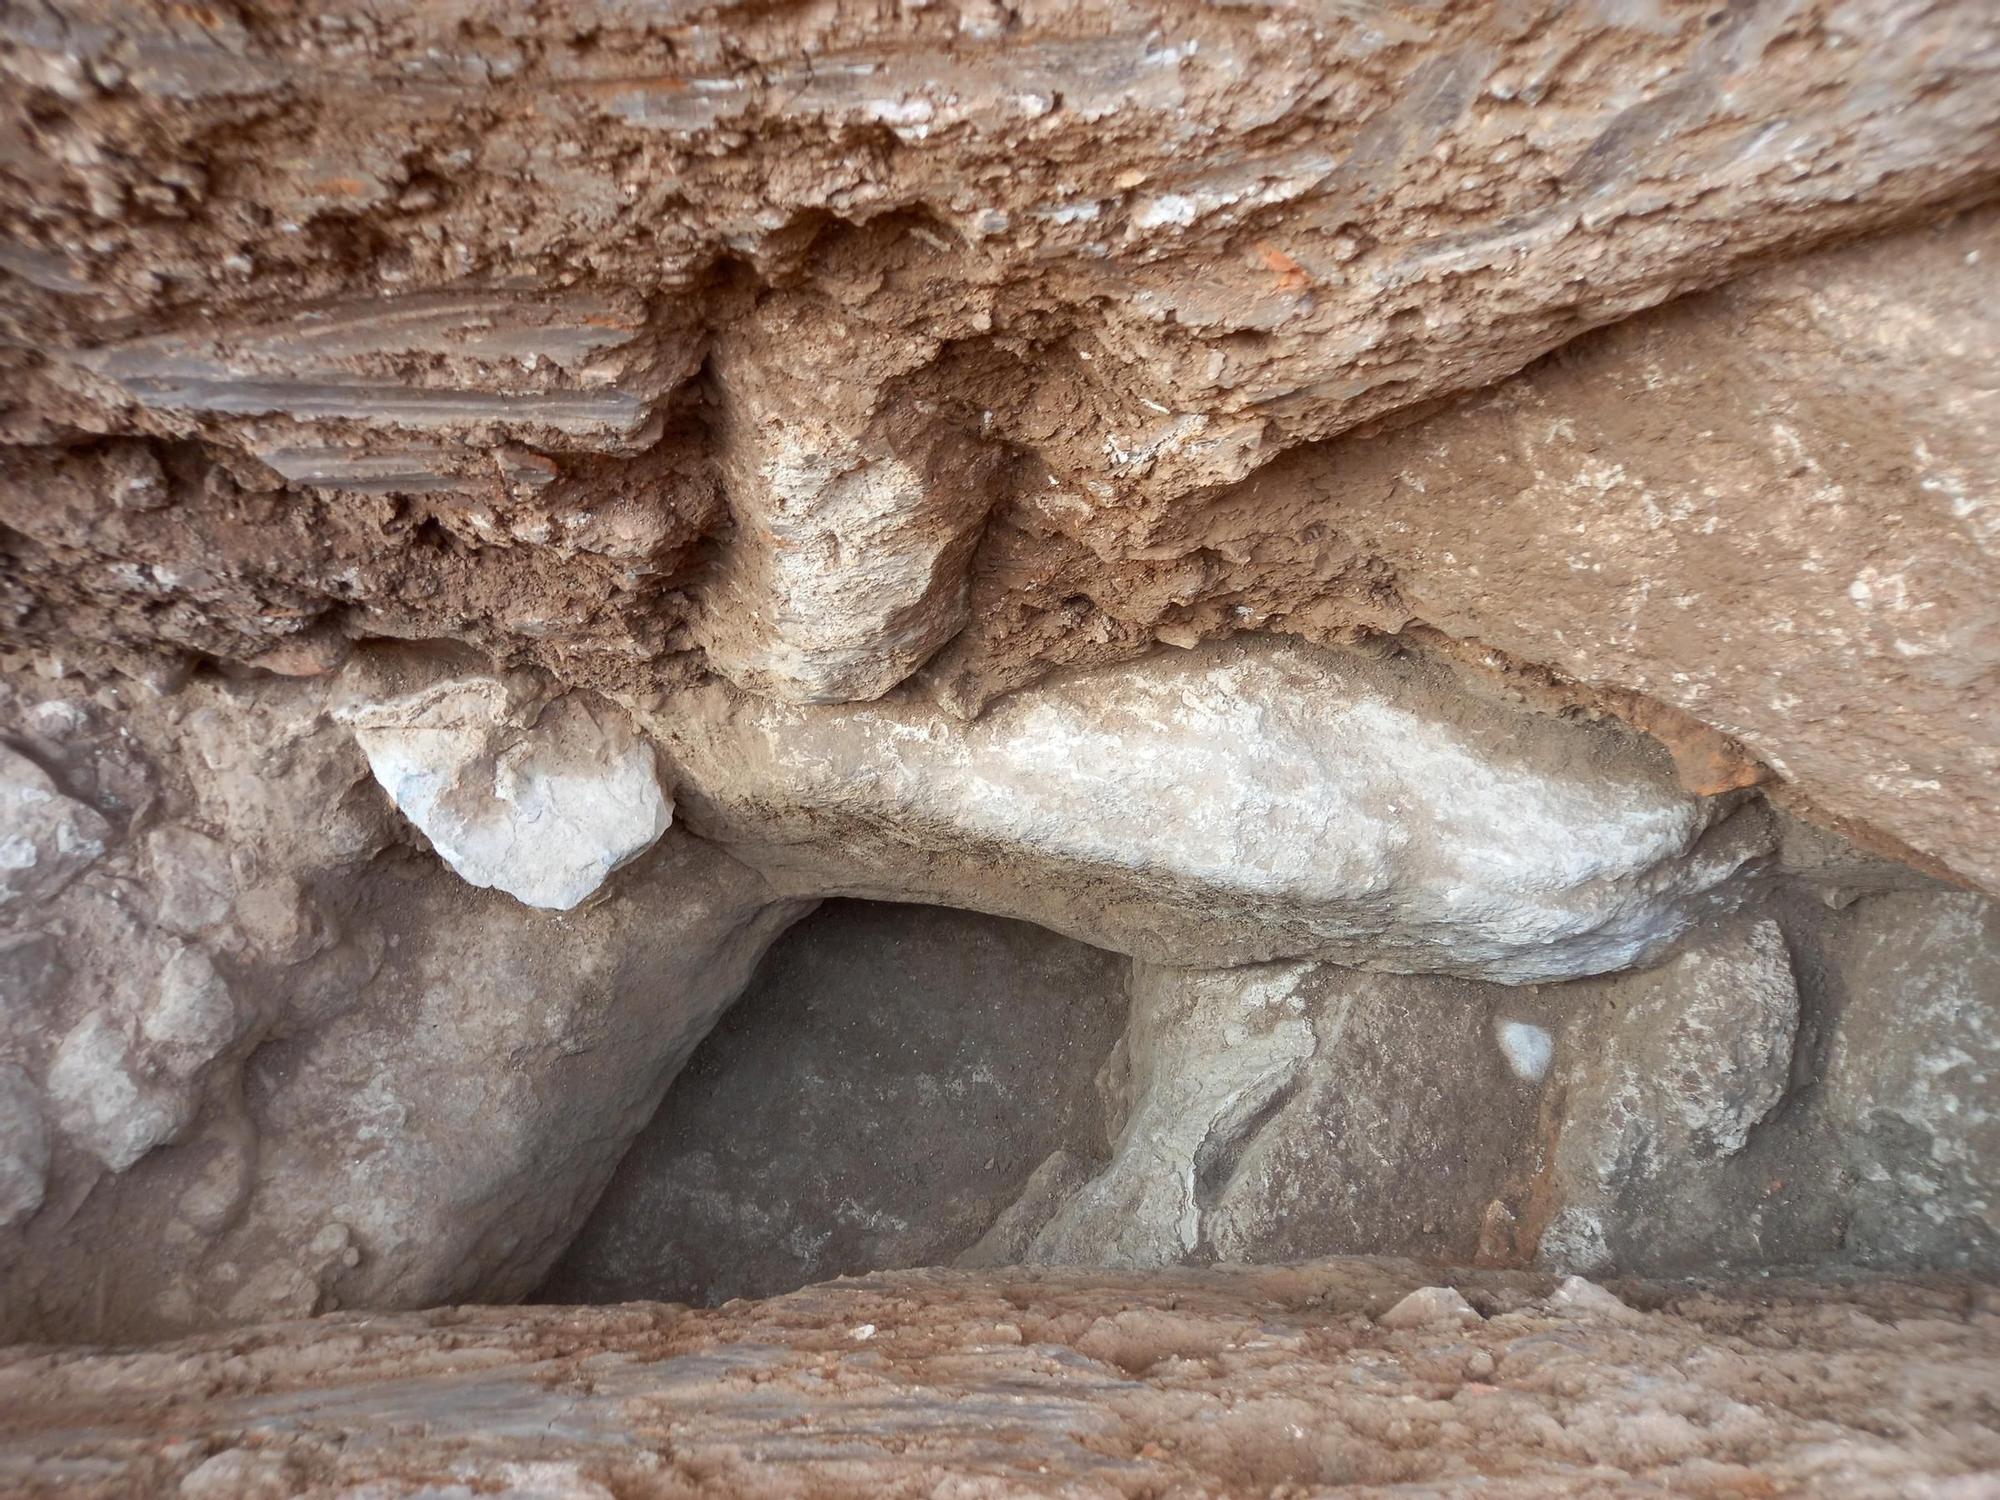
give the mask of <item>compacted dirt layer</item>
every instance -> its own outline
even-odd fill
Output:
[[[1979,1497],[2000,1494],[2000,1295],[1991,1284],[1941,1277],[1910,1281],[1591,1282],[1503,1272],[1442,1273],[1397,1260],[1328,1260],[1287,1267],[1152,1272],[904,1272],[829,1283],[768,1301],[694,1311],[676,1304],[459,1309],[283,1322],[139,1350],[17,1348],[0,1354],[0,1492],[10,1496],[341,1496],[348,1500],[505,1495],[551,1500],[697,1496],[1598,1496],[1605,1495]]]

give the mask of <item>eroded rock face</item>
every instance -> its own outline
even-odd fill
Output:
[[[933,901],[1014,915],[1156,962],[1208,966],[1307,954],[1375,968],[1463,973],[1522,983],[1621,968],[1662,953],[1701,912],[1729,903],[1769,842],[1755,816],[1729,817],[1730,803],[1688,796],[1638,743],[1482,700],[1419,666],[1267,642],[1155,657],[1016,694],[969,727],[912,704],[794,709],[708,690],[678,699],[653,722],[667,742],[692,824],[785,884],[818,892]]]
[[[1704,790],[1745,784],[1763,763],[1826,808],[1990,883],[1994,568],[1983,508],[1996,454],[1986,386],[1992,211],[1938,232],[1920,221],[1976,204],[2000,184],[1995,19],[1977,0],[1743,6],[1316,17],[1279,8],[1041,2],[997,16],[955,3],[908,15],[735,12],[671,25],[613,4],[527,17],[446,5],[367,23],[258,5],[200,25],[69,0],[5,23],[13,174],[0,201],[0,307],[13,400],[0,430],[6,625],[46,659],[169,677],[193,655],[324,673],[357,638],[461,640],[575,686],[649,694],[711,670],[782,701],[869,700],[908,682],[963,715],[1051,671],[1253,628],[1333,641],[1421,626],[1446,633],[1471,661],[1562,673],[1551,691],[1678,734]],[[1753,271],[1743,290],[1685,301],[1593,343],[1579,336]],[[1565,345],[1583,362],[1524,369]]]
[[[24,756],[0,746],[0,823],[0,906],[53,895],[104,851],[104,821],[91,809],[64,795],[40,766]]]
[[[53,683],[7,682],[6,719],[23,747],[78,794],[23,803],[27,831],[45,829],[51,805],[98,841],[95,857],[58,888],[7,903],[0,969],[0,1336],[131,1337],[338,1306],[426,1305],[463,1296],[519,1297],[542,1277],[686,1055],[746,981],[765,944],[803,911],[723,853],[672,832],[605,902],[568,916],[531,911],[507,894],[474,889],[422,847],[400,844],[393,809],[319,683],[195,683],[169,699],[92,700]],[[544,711],[554,731],[513,741],[531,767],[577,749],[576,722]],[[602,720],[590,718],[585,748],[602,750]],[[458,729],[490,747],[490,721]],[[20,781],[39,790],[55,778],[39,769]],[[622,745],[653,762],[625,728]]]
[[[2000,17],[1976,0],[1444,8],[1206,6],[1163,0],[696,11],[435,3],[362,17],[260,3],[196,12],[54,0],[0,19],[0,903],[0,1330],[119,1337],[290,1312],[523,1295],[561,1254],[636,1133],[656,1121],[592,1234],[647,1272],[805,1276],[731,1251],[730,1224],[811,1242],[819,1214],[871,1222],[825,1264],[943,1256],[1143,1265],[1365,1249],[1576,1271],[1778,1261],[1994,1267],[1991,912],[1923,877],[2000,880],[1994,256],[2000,254]],[[948,1076],[1018,1105],[1037,1070],[1061,1106],[929,1162],[955,1182],[848,1195],[795,1160],[706,1172],[660,1095],[780,932],[826,894],[933,903],[932,934],[1026,919],[976,976],[946,941],[862,1010],[883,1032],[986,1052]],[[1052,968],[1135,1002],[1116,1048],[1046,1019]],[[851,1110],[944,1120],[918,1085],[858,1069]],[[1403,1289],[1403,1334],[1472,1324],[1481,1312],[1443,1284]],[[831,1088],[807,1031],[764,1050],[766,1090]],[[193,1494],[285,1486],[247,1446],[185,1475]],[[1616,1303],[1571,1282],[1556,1311],[1618,1321]],[[870,1164],[830,1112],[808,1135]]]
[[[1525,987],[1292,960],[1212,970],[1117,964],[1131,1007],[1122,1036],[1078,1046],[1080,1017],[1055,1020],[1043,976],[1089,951],[1040,930],[910,907],[853,907],[831,942],[813,924],[795,929],[755,987],[759,1010],[698,1053],[695,1092],[671,1099],[630,1156],[545,1297],[645,1296],[695,1300],[801,1285],[839,1263],[814,1264],[819,1246],[875,1262],[1149,1267],[1278,1261],[1367,1250],[1450,1264],[1533,1265],[1588,1274],[1686,1274],[1717,1265],[1994,1268],[1992,1126],[1996,939],[1989,903],[1939,889],[1876,892],[1829,908],[1807,882],[1788,877],[1752,912],[1705,931],[1675,959],[1641,972]],[[986,1117],[994,1082],[1039,1070],[1046,1118]],[[1106,1135],[1072,1134],[1034,1161],[1030,1142],[1082,1097],[1100,1099]],[[978,959],[981,923],[1011,933],[1008,962]],[[952,1037],[948,1071],[923,1062],[937,1027]],[[805,1012],[798,1034],[773,1030],[778,1018]]]
[[[902,390],[909,376],[938,358],[938,339],[898,338],[801,299],[770,299],[753,325],[728,342],[715,367],[722,400],[718,461],[739,527],[710,591],[700,631],[711,664],[739,686],[794,702],[836,702],[876,698],[902,681],[966,624],[967,567],[994,495],[999,452],[979,442],[979,422],[961,407]]]

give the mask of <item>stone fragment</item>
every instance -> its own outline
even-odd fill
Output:
[[[40,1093],[23,1069],[11,1063],[0,1063],[0,1230],[32,1215],[44,1200],[51,1155],[51,1142]]]
[[[117,1024],[102,1010],[91,1012],[62,1039],[50,1064],[47,1087],[56,1123],[64,1134],[113,1172],[124,1172],[154,1147],[174,1138],[190,1121],[193,1103],[184,1090],[160,1087],[139,1077],[129,1042]]]
[[[1616,1319],[1629,1319],[1637,1316],[1635,1310],[1608,1289],[1582,1276],[1570,1275],[1565,1277],[1547,1299],[1547,1306],[1553,1311],[1579,1317],[1602,1317]]]
[[[140,1032],[161,1069],[170,1076],[185,1081],[234,1041],[240,1028],[238,1008],[228,986],[205,952],[184,946],[173,953],[159,973],[151,1003],[140,1018]]]
[[[1382,1326],[1400,1331],[1446,1324],[1466,1324],[1484,1321],[1481,1316],[1455,1287],[1428,1286],[1409,1292],[1376,1320]]]
[[[1989,1266],[2000,1260],[2000,914],[1993,902],[1962,892],[1890,893],[1863,899],[1850,920],[1832,928],[1822,954],[1838,1009],[1824,1080],[1815,1097],[1827,1136],[1839,1143],[1838,1169],[1846,1182],[1844,1237],[1857,1261],[1876,1267],[1943,1265]]]
[[[1309,1002],[1319,966],[1307,963],[1276,963],[1238,970],[1200,971],[1134,965],[1131,1027],[1124,1044],[1133,1081],[1134,1100],[1107,1167],[1064,1203],[1032,1242],[1024,1258],[1039,1263],[1132,1266],[1171,1265],[1191,1255],[1204,1243],[1204,1214],[1219,1186],[1215,1180],[1296,1083],[1317,1042]]]
[[[1646,1221],[1678,1217],[1674,1206],[1728,1177],[1716,1175],[1787,1093],[1799,1020],[1799,996],[1784,935],[1773,921],[1761,920],[1739,927],[1653,970],[1606,981],[1598,988],[1610,1002],[1605,1029],[1594,1041],[1569,1047],[1565,1073],[1570,1121],[1556,1146],[1553,1170],[1561,1209],[1542,1238],[1542,1259],[1557,1269],[1592,1272],[1619,1261],[1606,1241],[1607,1225],[1618,1224],[1642,1257]],[[1655,1253],[1684,1231],[1667,1230]]]
[[[210,836],[183,825],[166,825],[149,831],[145,842],[157,895],[155,916],[160,926],[183,936],[193,936],[220,924],[229,918],[236,891],[226,847]]]
[[[1477,698],[1430,668],[1262,641],[1162,655],[1021,691],[969,726],[909,704],[800,708],[738,698],[720,685],[687,693],[651,722],[676,764],[686,814],[700,832],[801,891],[934,901],[1015,915],[1154,962],[1205,967],[1286,957],[1318,957],[1378,969],[1446,972],[1521,984],[1618,969],[1660,956],[1701,913],[1732,903],[1769,839],[1758,820],[1682,792],[1648,744]]]
[[[613,871],[653,846],[672,821],[673,804],[662,788],[653,752],[614,708],[573,695],[523,711],[505,684],[495,677],[453,677],[390,698],[350,699],[340,709],[382,787],[456,873],[473,885],[501,889],[527,905],[569,911],[598,890]]]
[[[63,794],[36,762],[0,743],[0,909],[27,900],[45,899],[55,894],[104,853],[109,829],[97,811]]]

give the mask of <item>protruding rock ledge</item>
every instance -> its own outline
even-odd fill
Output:
[[[1018,917],[1159,963],[1204,967],[1291,957],[1527,983],[1615,970],[1659,957],[1701,913],[1731,904],[1742,872],[1769,849],[1769,831],[1751,816],[1728,818],[1731,802],[1687,795],[1647,742],[1486,700],[1428,667],[1266,640],[1163,655],[1052,682],[1006,699],[970,726],[908,703],[795,708],[737,696],[718,686],[677,699],[653,723],[677,766],[686,814],[696,829],[787,884],[814,893],[933,901]]]

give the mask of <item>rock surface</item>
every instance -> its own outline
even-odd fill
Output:
[[[1523,983],[1622,968],[1658,956],[1703,913],[1734,902],[1770,838],[1754,811],[1686,794],[1644,743],[1470,696],[1452,675],[1411,663],[1260,641],[1165,655],[1024,690],[969,726],[910,703],[818,708],[782,706],[713,688],[679,695],[657,719],[690,825],[793,889],[891,899],[920,899],[1017,916],[1150,961],[1198,967],[1310,955],[1373,968],[1449,972]]]
[[[496,1493],[581,1500],[636,1493],[849,1496],[897,1494],[1418,1494],[1443,1497],[1635,1496],[1664,1493],[1976,1496],[1990,1488],[2000,1443],[1988,1395],[2000,1377],[2000,1320],[1990,1288],[1951,1279],[1906,1283],[1784,1281],[1620,1284],[1630,1314],[1610,1318],[1545,1277],[1427,1270],[1405,1262],[1327,1261],[1280,1269],[1153,1273],[905,1273],[829,1284],[779,1300],[700,1311],[644,1303],[612,1308],[475,1308],[284,1323],[140,1351],[10,1351],[0,1355],[0,1487],[27,1500],[157,1494],[407,1500]],[[1391,1309],[1432,1293],[1466,1301],[1473,1316],[1400,1327]]]
[[[1992,209],[1933,226],[2000,189],[2000,30],[1979,0],[1444,12],[1045,1],[1000,13],[968,0],[904,14],[754,10],[672,20],[605,3],[535,15],[457,4],[365,20],[256,4],[201,21],[64,0],[5,20],[0,297],[11,399],[0,415],[0,610],[40,658],[156,677],[199,657],[319,674],[359,638],[465,641],[573,686],[650,695],[712,670],[780,700],[872,699],[904,683],[963,714],[1050,671],[1252,628],[1325,640],[1433,629],[1472,661],[1663,733],[1706,791],[1777,773],[1818,806],[1990,885],[1998,831],[1989,492],[1998,469],[1990,392]]]
[[[405,692],[366,697],[357,683],[336,714],[350,725],[376,779],[449,865],[471,885],[502,890],[530,906],[567,912],[595,893],[614,870],[651,848],[671,823],[673,803],[661,786],[654,756],[615,709],[572,695],[537,704],[495,676],[446,677]]]
[[[1148,1495],[1489,1484],[1488,1492],[1975,1493],[1992,1471],[1990,1294],[1971,1283],[1706,1295],[1579,1279],[1761,1267],[2000,1271],[2000,932],[1982,895],[2000,891],[1999,11],[1977,0],[1450,6],[1041,0],[866,6],[143,6],[48,0],[0,14],[0,1337],[132,1339],[287,1315],[525,1297],[563,1256],[575,1286],[705,1299],[908,1258],[1144,1267],[1151,1277],[906,1278],[723,1313],[539,1314],[270,1333],[160,1356],[0,1358],[48,1424],[0,1457],[0,1489],[580,1495],[827,1490]],[[662,1097],[782,933],[830,894],[961,909],[836,912],[799,933],[677,1098]],[[1197,1277],[1175,1266],[1347,1251],[1408,1253],[1424,1269]],[[176,1389],[127,1426],[146,1380]]]
[[[8,904],[0,959],[0,1337],[131,1337],[339,1306],[424,1306],[464,1296],[519,1297],[540,1281],[688,1053],[747,980],[766,943],[805,910],[717,850],[673,832],[604,901],[570,916],[531,912],[506,895],[473,889],[420,848],[399,845],[391,808],[346,729],[330,719],[324,684],[200,682],[163,701],[97,702],[32,679],[5,683],[7,719],[28,747],[104,810],[73,802],[66,818],[105,830],[96,860],[42,899]],[[536,757],[575,748],[564,733],[519,741]]]
[[[848,1264],[1158,1266],[1277,1262],[1323,1254],[1394,1253],[1431,1262],[1681,1275],[1723,1266],[2000,1267],[1992,1210],[2000,1184],[1991,1147],[2000,948],[1990,903],[1942,890],[1879,892],[1833,908],[1787,880],[1754,912],[1703,933],[1687,951],[1653,970],[1527,988],[1288,961],[1207,971],[1129,964],[1130,1021],[1114,1046],[1050,1015],[1046,975],[1091,953],[1048,932],[917,907],[851,907],[795,929],[753,987],[757,1011],[724,1024],[620,1169],[546,1296],[705,1299],[800,1286],[844,1256]],[[1037,1097],[1048,1115],[1101,1095],[1103,1125],[1054,1142],[1011,1111]],[[990,1081],[1011,1080],[1009,1113],[989,1120]],[[986,929],[1010,933],[1005,954],[976,959]],[[1523,1033],[1534,1036],[1533,1069],[1520,1067]],[[944,1028],[950,1067],[934,1062]]]

